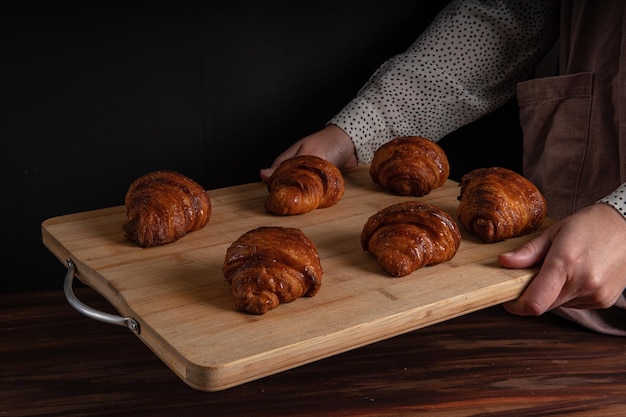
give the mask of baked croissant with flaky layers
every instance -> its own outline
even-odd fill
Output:
[[[395,277],[405,276],[420,268],[445,262],[453,258],[459,248],[461,240],[461,234],[458,226],[448,213],[432,205],[414,201],[409,201],[389,206],[377,212],[369,218],[362,229],[361,240],[361,247],[375,256],[379,264],[390,274]]]
[[[249,231],[240,236],[227,250],[223,266],[224,277],[230,283],[235,304],[238,309],[253,314],[261,315],[283,303],[289,303],[303,296],[312,297],[320,290],[323,272],[316,246],[300,229],[294,228],[264,226]]]
[[[461,225],[487,243],[494,242],[531,233],[539,228],[545,219],[547,211],[547,205],[544,197],[534,184],[520,174],[506,168],[498,167],[478,168],[466,174],[461,178],[460,187],[459,203],[457,213],[458,220]]]
[[[179,239],[189,233],[204,227],[209,220],[211,213],[211,204],[209,196],[199,184],[184,175],[174,171],[164,170],[148,173],[134,180],[127,191],[125,197],[125,203],[127,214],[127,220],[123,225],[123,231],[126,237],[144,247],[151,247],[171,243]]]
[[[303,214],[318,208],[326,208],[334,205],[344,196],[345,183],[340,170],[333,164],[319,157],[311,155],[300,155],[284,161],[278,166],[267,181],[269,194],[266,199],[265,206],[269,212],[279,215],[286,215]]]
[[[437,143],[422,137],[408,136],[396,138],[378,148],[375,153],[370,166],[370,175],[373,181],[389,191],[402,196],[423,196],[429,194],[433,189],[443,186],[448,178],[450,171],[449,161],[444,151]]]

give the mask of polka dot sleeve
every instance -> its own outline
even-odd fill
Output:
[[[555,42],[558,29],[558,3],[551,0],[515,1],[454,1],[447,5],[420,37],[403,53],[393,57],[382,65],[351,101],[328,123],[337,125],[347,132],[354,142],[359,164],[369,164],[377,148],[397,136],[418,135],[437,141],[449,133],[487,114],[508,101],[515,94],[515,86],[518,81],[528,78],[537,63]]]
[[[613,192],[609,195],[598,201],[598,203],[605,203],[610,205],[616,209],[620,213],[626,218],[626,183],[624,183]]]

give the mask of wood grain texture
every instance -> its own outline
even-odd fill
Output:
[[[496,254],[515,248],[534,235],[487,245],[465,232],[458,252],[450,262],[418,270],[404,278],[392,278],[383,271],[372,256],[360,249],[360,232],[368,217],[383,207],[412,198],[392,195],[372,183],[367,166],[345,172],[346,188],[344,199],[334,206],[297,216],[275,216],[265,211],[263,203],[268,191],[263,183],[255,183],[209,191],[214,211],[208,225],[170,245],[144,249],[125,239],[121,232],[126,210],[121,206],[49,219],[42,224],[43,243],[63,262],[69,257],[76,263],[78,277],[105,297],[122,314],[140,321],[142,331],[139,337],[185,382],[198,390],[215,391],[231,387],[497,304],[515,298],[534,274],[535,270],[512,270],[501,268],[496,261]],[[324,273],[322,286],[317,296],[282,305],[262,316],[252,316],[236,310],[221,269],[227,247],[243,233],[255,227],[272,225],[300,228],[318,247]],[[444,186],[419,199],[442,208],[455,218],[459,185],[449,180]]]
[[[112,416],[120,417],[151,416],[232,416],[278,417],[289,416],[428,416],[455,417],[478,416],[541,416],[612,417],[623,416],[626,408],[626,341],[622,338],[595,334],[550,314],[539,317],[519,317],[508,314],[499,306],[495,306],[218,392],[205,392],[191,389],[127,329],[91,320],[71,308],[60,291],[0,294],[0,415],[63,417]],[[89,288],[78,288],[75,293],[88,304],[105,311],[114,312],[109,303]]]

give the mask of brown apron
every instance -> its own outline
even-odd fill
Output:
[[[626,67],[626,9],[624,1],[562,1],[559,76],[536,79],[520,83],[517,90],[521,123],[524,134],[524,175],[538,186],[547,199],[550,217],[559,219],[595,202],[613,191],[626,180]],[[605,310],[586,310],[559,308],[554,312],[601,333],[626,336],[626,300],[623,293],[615,306]]]

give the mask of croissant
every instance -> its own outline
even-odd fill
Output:
[[[487,243],[500,241],[509,238],[519,236],[533,232],[540,227],[546,217],[547,209],[546,200],[539,190],[527,179],[513,171],[500,167],[475,169],[461,177],[459,203],[457,210],[458,221],[461,225]]]
[[[211,214],[211,204],[209,196],[201,186],[191,179],[177,172],[164,170],[148,173],[134,180],[125,194],[125,203],[127,214],[127,220],[123,225],[123,231],[126,237],[144,247],[151,247],[171,243],[191,232],[200,229],[206,225]]]
[[[345,183],[340,170],[333,164],[319,157],[310,155],[300,155],[284,161],[279,165],[267,181],[269,194],[265,203],[265,207],[269,212],[279,215],[303,214],[318,208],[326,208],[334,205],[344,196]]]
[[[317,293],[321,285],[323,272],[317,249],[313,243],[300,229],[268,226],[250,230],[239,237],[227,250],[223,266],[224,277],[230,283],[235,304],[237,308],[249,313],[260,315],[276,307],[281,303],[289,303],[303,296],[311,297]]]
[[[436,142],[420,137],[409,136],[396,138],[378,148],[375,153],[370,166],[370,176],[375,183],[398,195],[420,197],[428,194],[434,189],[444,185],[450,173],[450,166],[445,152]]]
[[[452,259],[460,246],[461,238],[460,230],[458,226],[449,214],[432,205],[413,201],[409,201],[389,206],[372,215],[363,226],[361,237],[361,245],[363,249],[370,252],[376,257],[379,264],[392,276],[399,277],[405,276],[416,270],[425,266],[438,264]]]

